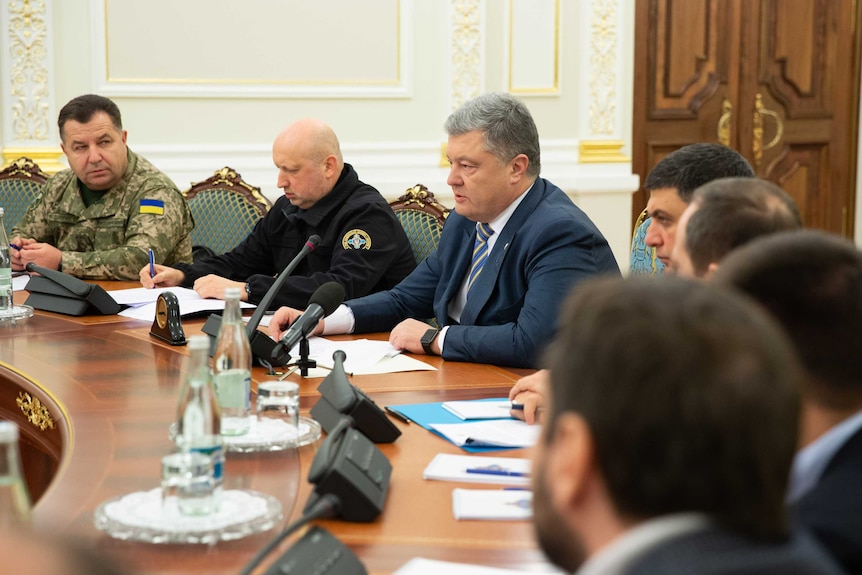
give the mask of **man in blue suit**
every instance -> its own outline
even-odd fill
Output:
[[[774,575],[822,575],[842,572],[810,536],[790,532],[784,498],[799,425],[799,386],[803,374],[790,342],[766,313],[746,298],[706,283],[669,277],[659,280],[642,278],[593,280],[578,287],[562,308],[560,333],[550,348],[550,407],[532,463],[534,525],[537,537],[548,558],[568,573],[579,575]]]
[[[619,275],[619,269],[605,238],[591,221],[557,186],[540,177],[540,152],[537,128],[525,104],[507,93],[491,93],[466,102],[448,118],[445,125],[448,135],[447,156],[451,164],[448,182],[454,193],[455,209],[446,222],[437,250],[392,290],[349,301],[324,321],[323,334],[391,331],[391,345],[411,352],[442,355],[443,359],[535,368],[543,348],[556,329],[558,308],[568,291],[584,278],[605,273]],[[275,337],[301,313],[282,307],[273,318],[270,330]],[[433,317],[443,329],[437,330],[421,319]]]
[[[735,251],[723,260],[714,277],[715,282],[736,287],[759,302],[777,319],[794,343],[806,372],[803,388],[803,408],[800,448],[794,459],[787,500],[801,527],[809,530],[849,573],[862,573],[862,335],[862,253],[849,241],[822,232],[802,231],[763,238]]]

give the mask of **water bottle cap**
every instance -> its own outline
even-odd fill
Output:
[[[190,350],[194,350],[209,349],[209,337],[205,335],[193,335],[188,340],[188,346]]]
[[[228,299],[240,299],[240,288],[232,287],[228,287],[230,288],[225,288],[224,292],[226,301]]]
[[[19,436],[19,430],[16,423],[9,421],[0,421],[0,442],[6,442],[17,441]]]

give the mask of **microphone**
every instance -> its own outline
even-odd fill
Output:
[[[289,362],[290,358],[279,344],[257,329],[271,302],[289,276],[305,256],[316,248],[320,241],[320,237],[314,234],[309,237],[301,250],[289,263],[266,293],[247,324],[246,328],[253,355],[263,362],[276,366],[284,366]],[[201,330],[211,338],[210,355],[214,353],[216,339],[220,328],[221,320],[221,315],[211,314]]]
[[[374,443],[392,443],[401,435],[401,431],[395,426],[377,404],[360,389],[349,381],[343,365],[346,355],[343,350],[336,350],[333,354],[334,365],[331,371],[318,387],[320,398],[310,411],[312,418],[319,422],[328,434],[332,432],[345,415],[353,419],[355,428]]]
[[[332,313],[344,301],[345,291],[342,285],[336,282],[328,282],[317,288],[310,298],[308,306],[303,314],[297,318],[279,340],[279,345],[289,352],[301,339],[308,336],[317,325],[320,319]]]

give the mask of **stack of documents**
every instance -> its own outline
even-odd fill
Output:
[[[532,518],[532,492],[524,489],[510,490],[487,490],[465,489],[455,488],[453,492],[453,514],[456,520],[526,520]]]
[[[114,290],[107,292],[114,300],[122,306],[129,306],[118,315],[138,320],[153,321],[156,311],[156,300],[161,293],[169,291],[176,296],[179,304],[181,317],[223,310],[225,306],[224,300],[203,298],[192,289],[176,287],[147,289],[142,287],[119,290]],[[246,302],[240,302],[241,308],[254,308],[255,306]]]
[[[453,443],[458,446],[502,447],[515,448],[532,446],[537,442],[542,429],[538,426],[529,425],[522,421],[513,419],[492,419],[453,424],[431,424],[430,428]]]
[[[522,458],[512,458],[442,454],[436,455],[423,471],[423,478],[427,480],[437,480],[495,484],[513,486],[529,486],[530,460]]]
[[[510,418],[511,401],[507,399],[493,399],[495,400],[472,401],[448,401],[442,403],[442,407],[463,420],[491,419]]]

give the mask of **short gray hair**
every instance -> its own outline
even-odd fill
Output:
[[[445,123],[445,129],[450,136],[455,136],[478,130],[482,132],[486,150],[505,163],[520,154],[525,154],[530,162],[525,173],[536,178],[540,172],[540,149],[537,128],[529,111],[524,103],[508,93],[495,92],[482,95],[465,102],[449,116]]]

